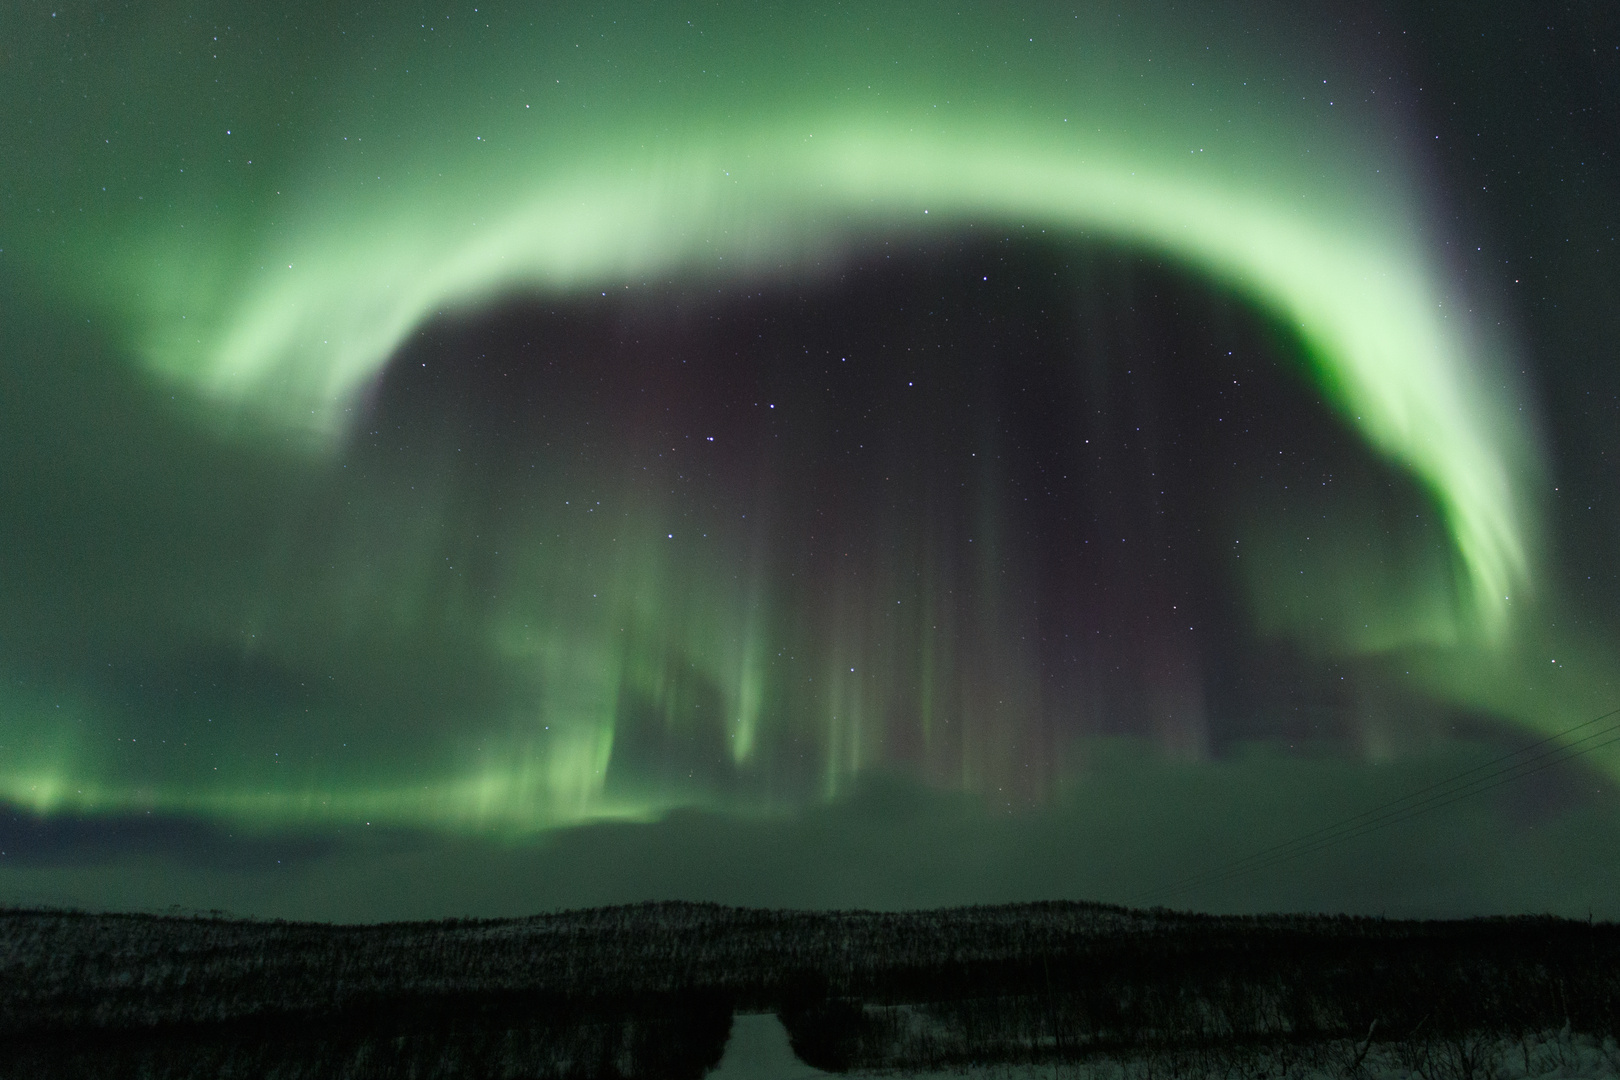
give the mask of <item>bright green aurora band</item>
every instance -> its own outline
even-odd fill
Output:
[[[1277,606],[1287,582],[1249,582],[1269,629],[1351,657],[1396,658],[1440,698],[1486,705],[1537,731],[1571,722],[1591,703],[1578,694],[1552,704],[1517,693],[1514,671],[1542,657],[1520,628],[1536,587],[1538,450],[1508,369],[1508,345],[1447,274],[1395,122],[1379,100],[1403,89],[1346,71],[1309,45],[1212,21],[1126,25],[1112,9],[1074,16],[920,6],[860,10],[742,5],[686,10],[634,4],[568,16],[483,5],[422,17],[218,9],[212,17],[35,10],[6,18],[24,42],[5,84],[8,103],[28,99],[30,68],[83,52],[47,129],[8,121],[31,155],[6,221],[5,264],[103,328],[222,446],[244,447],[293,476],[319,476],[337,460],[386,364],[428,321],[511,298],[629,293],[678,278],[717,282],[814,276],[871,237],[927,236],[972,229],[1128,244],[1202,273],[1295,331],[1323,393],[1380,456],[1410,471],[1444,514],[1456,567],[1427,593]],[[191,634],[316,673],[360,628],[389,641],[426,617],[492,670],[532,672],[529,703],[446,704],[430,735],[401,722],[400,742],[422,747],[349,765],[337,735],[305,764],[276,762],[272,735],[214,735],[218,752],[182,761],[137,757],[92,696],[24,695],[0,703],[0,796],[42,812],[159,809],[258,823],[368,821],[521,831],[604,817],[647,818],[685,801],[767,809],[784,804],[768,783],[728,796],[711,789],[607,785],[625,686],[675,716],[705,686],[723,717],[726,753],[743,776],[790,733],[814,758],[802,798],[833,795],[884,754],[879,729],[898,645],[853,616],[815,658],[818,698],[792,711],[772,673],[782,634],[747,539],[704,547],[676,535],[656,497],[598,489],[616,516],[587,521],[561,478],[536,478],[536,512],[501,535],[510,557],[490,604],[427,605],[422,584],[460,505],[449,487],[419,494],[417,525],[391,530],[338,510],[335,548],[360,553],[290,596],[247,590],[197,612]],[[1015,710],[978,716],[944,771],[966,790],[993,790],[1028,751]],[[317,705],[264,726],[343,730],[338,705]],[[412,492],[340,489],[395,516]],[[997,679],[1016,690],[1019,660],[1007,647]],[[1355,593],[1361,568],[1345,562],[1337,593]]]

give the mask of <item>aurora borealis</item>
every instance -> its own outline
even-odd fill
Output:
[[[1168,808],[1124,868],[1086,887],[1131,890],[1187,861],[1191,821],[1239,855],[1281,819],[1308,823],[1620,706],[1614,612],[1612,209],[1615,164],[1579,120],[1531,156],[1531,119],[1615,84],[1600,15],[1581,16],[1538,46],[1512,18],[1397,7],[1351,20],[1235,8],[756,5],[480,5],[440,9],[164,5],[135,12],[22,6],[5,15],[0,222],[0,787],[19,837],[0,875],[11,896],[109,897],[69,836],[143,835],[149,885],[105,903],[261,903],[225,882],[267,850],[384,867],[440,848],[508,868],[610,835],[597,856],[680,835],[680,875],[591,891],[592,901],[755,886],[723,857],[781,829],[806,862],[758,875],[804,881],[830,848],[803,836],[834,819],[862,851],[916,800],[965,837],[1004,817],[1081,848],[1143,829],[1155,788]],[[1612,749],[1550,775],[1524,807],[1479,809],[1462,833],[1521,816],[1564,840],[1524,840],[1542,865],[1619,834]],[[160,869],[173,836],[209,836],[232,851],[206,884]],[[1514,102],[1486,74],[1563,48],[1580,63]],[[913,901],[981,896],[944,853]],[[1499,903],[1442,877],[1422,901],[1446,909]],[[477,904],[517,910],[559,894],[488,885]],[[372,912],[360,901],[301,907],[293,884],[261,910]],[[450,893],[410,911],[460,913]],[[389,830],[385,857],[354,833]],[[804,890],[805,904],[865,896]],[[1365,884],[1346,903],[1390,902]]]

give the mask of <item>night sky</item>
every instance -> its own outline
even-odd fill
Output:
[[[786,906],[906,906],[1069,898],[1241,911],[1292,909],[1431,915],[1534,911],[1620,916],[1620,717],[1560,734],[1620,707],[1620,160],[1620,17],[1611,6],[1208,4],[511,4],[161,4],[69,10],[27,1],[0,15],[0,902],[345,919],[490,915],[665,897]],[[1466,798],[1430,798],[1349,837],[1239,875],[1233,861],[1464,775],[1495,785]],[[1516,750],[1532,774],[1493,784]]]

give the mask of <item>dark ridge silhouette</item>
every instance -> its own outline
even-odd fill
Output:
[[[1169,1055],[1190,1075],[1247,1054],[1354,1070],[1374,1051],[1413,1063],[1525,1047],[1554,1033],[1601,1042],[1620,1034],[1620,926],[1541,916],[1428,922],[1306,915],[1222,917],[1064,902],[897,913],[767,911],[681,903],[652,903],[505,920],[461,920],[357,926],[41,910],[0,910],[0,1077],[694,1077],[718,1063],[736,1010],[777,1012],[804,1062],[831,1071],[1057,1064],[1105,1056]]]

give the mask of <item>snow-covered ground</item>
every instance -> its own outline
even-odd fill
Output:
[[[817,1070],[799,1060],[792,1051],[787,1031],[774,1013],[738,1014],[734,1017],[732,1031],[720,1064],[708,1076],[707,1080],[806,1080],[837,1075]]]
[[[1418,1041],[1401,1044],[1373,1044],[1365,1048],[1350,1042],[1283,1053],[1256,1053],[1200,1058],[1193,1055],[1146,1055],[1130,1059],[1093,1059],[1080,1064],[978,1067],[959,1071],[912,1073],[850,1073],[851,1080],[1190,1080],[1422,1080],[1559,1080],[1620,1078],[1620,1046],[1612,1039],[1600,1041],[1579,1034],[1544,1033],[1521,1040],[1468,1039]],[[786,1030],[774,1014],[738,1014],[722,1061],[707,1080],[803,1080],[834,1076],[806,1065],[793,1054]]]

